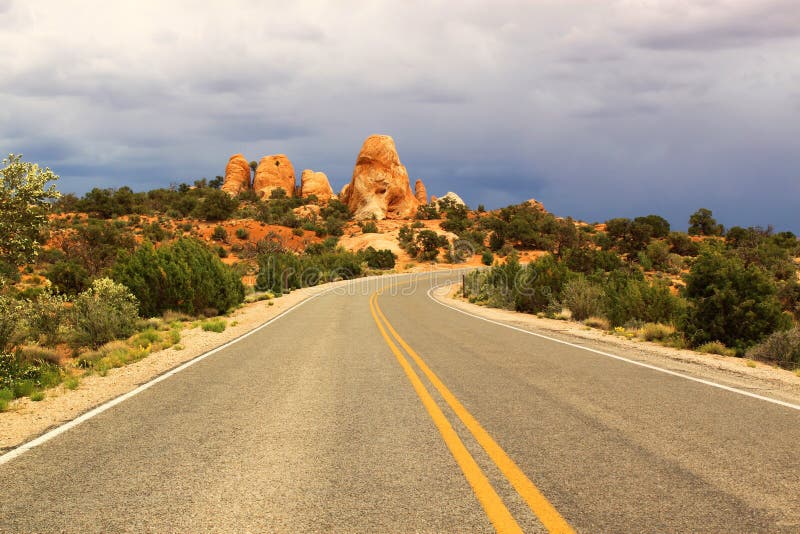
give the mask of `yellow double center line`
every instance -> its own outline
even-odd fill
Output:
[[[520,527],[458,435],[409,362],[392,338],[398,343],[412,359],[514,488],[549,532],[566,533],[574,532],[567,522],[507,454],[441,381],[416,352],[405,342],[388,321],[378,305],[378,297],[381,292],[375,292],[370,299],[370,310],[382,336],[400,364],[470,485],[495,529],[501,533],[522,532]]]

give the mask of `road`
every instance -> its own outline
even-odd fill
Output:
[[[624,362],[483,321],[442,306],[427,296],[427,288],[448,278],[442,275],[409,284],[405,277],[364,280],[306,302],[268,326],[0,466],[0,532],[542,532],[800,532],[800,411]]]

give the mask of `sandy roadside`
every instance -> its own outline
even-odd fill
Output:
[[[55,427],[72,420],[91,409],[128,392],[164,373],[196,357],[236,338],[254,329],[295,305],[315,295],[349,282],[344,281],[296,290],[277,299],[246,304],[227,317],[228,327],[222,333],[206,332],[199,328],[181,330],[181,350],[171,348],[152,353],[142,360],[123,367],[109,370],[106,376],[90,375],[82,378],[77,389],[69,390],[62,385],[47,391],[43,401],[33,402],[27,397],[14,401],[7,412],[0,413],[0,453],[16,447]]]
[[[749,362],[742,358],[706,354],[666,347],[655,343],[621,337],[596,329],[591,329],[579,323],[538,317],[533,315],[472,304],[457,295],[461,284],[454,284],[432,292],[435,299],[450,306],[483,317],[581,346],[618,355],[627,358],[691,376],[715,382],[795,404],[800,404],[800,377],[793,372],[758,362]]]

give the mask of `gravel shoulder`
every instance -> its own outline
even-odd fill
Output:
[[[122,367],[109,370],[105,378],[95,374],[82,377],[78,389],[68,390],[63,385],[47,390],[43,401],[34,402],[27,398],[21,398],[14,402],[6,412],[0,413],[0,453],[14,448],[42,434],[51,429],[74,419],[97,406],[126,393],[180,365],[243,335],[310,297],[347,282],[335,283],[300,289],[272,300],[249,303],[236,310],[227,318],[228,326],[222,333],[207,332],[198,327],[181,331],[180,350],[170,348],[153,353],[141,360]]]
[[[575,322],[543,318],[528,314],[482,306],[470,303],[459,296],[460,284],[453,284],[432,292],[434,299],[455,308],[489,319],[581,346],[618,355],[633,360],[750,392],[795,404],[800,404],[800,378],[795,373],[760,362],[749,362],[742,358],[706,354],[663,346],[655,343],[622,337]]]

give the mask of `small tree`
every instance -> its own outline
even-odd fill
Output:
[[[755,265],[745,266],[741,259],[714,249],[707,249],[696,259],[687,278],[686,295],[691,305],[683,329],[695,346],[710,341],[720,341],[740,352],[776,330],[786,327],[788,318],[783,315],[774,282],[764,271]]]
[[[717,236],[722,235],[724,231],[724,227],[716,222],[712,215],[712,211],[705,208],[700,208],[695,213],[690,216],[688,234],[691,235]]]
[[[57,199],[60,195],[54,184],[46,185],[60,178],[48,168],[42,169],[36,164],[22,161],[22,155],[9,154],[8,158],[3,160],[3,167],[0,171],[0,242],[0,259],[18,265],[32,261],[38,253],[40,231],[47,222],[47,209],[51,200]]]

